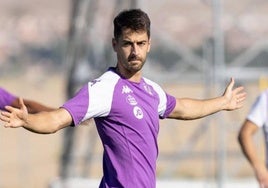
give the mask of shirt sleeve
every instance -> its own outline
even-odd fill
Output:
[[[11,105],[12,103],[17,97],[7,91],[2,88],[0,88],[0,110],[4,110],[4,107],[8,105]]]
[[[247,118],[249,120],[258,126],[261,127],[264,125],[267,120],[268,110],[267,94],[267,90],[266,92],[264,92],[260,95],[257,98],[252,106],[248,115]]]
[[[111,80],[109,76],[108,79],[97,79],[92,82],[90,82],[83,86],[74,97],[67,101],[62,107],[63,108],[67,110],[71,115],[75,126],[86,120],[97,117],[103,117],[108,115],[110,111],[113,96],[114,86],[117,82],[117,79],[112,79]]]
[[[72,117],[74,125],[78,125],[79,124],[83,121],[84,117],[87,112],[89,103],[89,95],[88,90],[88,86],[87,84],[81,88],[75,95],[74,97],[65,102],[61,108],[63,108],[67,110],[70,114]]]
[[[166,109],[163,115],[164,116],[160,116],[161,119],[163,119],[167,117],[174,109],[176,105],[176,98],[166,93],[167,102],[166,103]]]
[[[166,93],[165,92],[166,97],[166,101],[164,109],[165,109],[163,113],[162,114],[161,116],[160,114],[160,119],[164,119],[165,118],[172,112],[175,107],[176,103],[176,101],[175,97],[172,96]]]
[[[152,86],[157,93],[159,98],[158,112],[159,116],[160,119],[164,119],[174,110],[176,103],[176,99],[175,97],[168,94],[163,90],[161,86],[154,82],[145,78],[144,79],[148,84]]]

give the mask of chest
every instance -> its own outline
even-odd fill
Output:
[[[120,118],[123,118],[130,121],[134,122],[151,121],[155,119],[158,121],[158,113],[159,97],[156,91],[150,85],[144,84],[135,85],[129,84],[119,84],[115,89],[114,95],[113,96],[113,100],[111,108],[111,112],[113,116]]]

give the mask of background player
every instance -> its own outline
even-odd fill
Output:
[[[252,107],[241,128],[238,136],[240,145],[243,152],[246,158],[247,158],[253,169],[257,180],[261,188],[268,188],[268,173],[267,169],[268,161],[268,149],[267,151],[268,143],[268,89],[264,90],[257,98]],[[266,149],[266,163],[263,161],[257,151],[256,147],[254,143],[253,137],[261,127],[264,132]]]

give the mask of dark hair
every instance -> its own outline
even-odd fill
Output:
[[[121,36],[124,29],[130,29],[134,31],[146,31],[149,39],[150,37],[150,20],[147,14],[141,10],[139,9],[132,9],[128,10],[125,10],[121,12],[115,17],[113,22],[114,24],[114,37],[116,40]]]

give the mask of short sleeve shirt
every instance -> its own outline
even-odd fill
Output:
[[[266,165],[268,168],[268,90],[266,90],[260,94],[257,98],[253,105],[247,118],[249,120],[258,126],[263,128],[265,140],[266,148]]]
[[[11,105],[12,103],[16,98],[16,97],[2,88],[0,88],[0,110],[4,110],[4,107],[8,105]]]
[[[97,79],[87,84],[71,99],[65,103],[62,107],[66,109],[71,114],[75,126],[88,119],[94,118],[98,132],[104,148],[103,159],[103,171],[104,175],[101,182],[100,187],[122,187],[135,188],[140,187],[155,188],[156,178],[156,161],[158,153],[157,137],[159,130],[159,120],[167,117],[175,107],[176,101],[174,97],[169,95],[163,91],[159,85],[143,77],[140,83],[131,82],[115,73],[114,68],[111,68]]]
[[[260,94],[257,98],[252,106],[250,111],[247,117],[247,119],[251,121],[255,124],[260,127],[267,126],[268,126],[267,121],[268,123],[268,90],[266,90]]]

